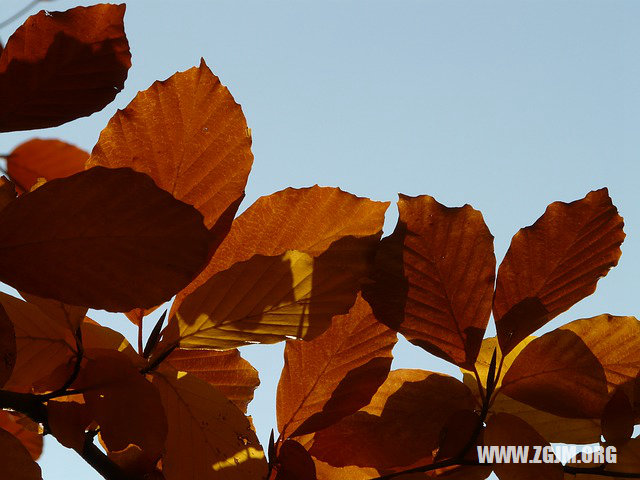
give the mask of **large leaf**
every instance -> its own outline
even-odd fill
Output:
[[[52,139],[32,139],[21,144],[12,151],[7,158],[7,172],[18,187],[20,193],[28,192],[40,177],[49,180],[66,177],[84,170],[84,165],[89,155],[87,152],[67,143]]]
[[[192,375],[165,367],[161,367],[160,371],[153,374],[153,382],[159,390],[166,413],[169,427],[166,446],[166,453],[163,459],[163,474],[167,480],[199,480],[203,479],[246,480],[261,480],[266,476],[267,466],[264,455],[249,421],[235,405],[221,394],[216,388]]]
[[[16,363],[17,352],[16,331],[11,319],[4,308],[0,305],[0,387],[4,386],[11,376]]]
[[[0,465],[2,465],[2,476],[3,480],[42,480],[41,471],[37,463],[34,461],[29,452],[18,439],[4,429],[0,428]]]
[[[400,214],[398,224],[392,236],[384,240],[377,258],[375,284],[365,289],[365,297],[371,304],[377,317],[383,322],[402,333],[409,341],[440,357],[461,366],[471,366],[475,361],[490,314],[495,272],[495,257],[493,249],[493,237],[485,224],[481,214],[468,205],[458,208],[447,208],[429,196],[411,197],[401,195],[398,204]]]
[[[230,232],[217,250],[210,262],[200,275],[184,291],[179,294],[174,305],[174,310],[182,299],[217,273],[227,269],[236,263],[248,260],[256,254],[270,256],[282,255],[288,250],[298,250],[316,257],[340,240],[346,237],[369,239],[376,242],[380,235],[388,202],[375,202],[365,198],[360,198],[336,188],[314,186],[309,188],[296,189],[290,188],[260,198],[233,222]],[[346,244],[342,245],[347,257],[351,246],[359,250],[360,243]]]
[[[236,349],[224,351],[206,350],[189,350],[177,349],[168,357],[167,362],[178,370],[190,373],[214,386],[237,406],[241,410],[246,413],[249,402],[253,399],[254,391],[260,383],[257,370],[247,361],[240,356],[240,352]]]
[[[609,269],[616,265],[621,254],[620,246],[624,239],[623,222],[611,200],[606,188],[589,193],[585,198],[570,203],[558,202],[552,203],[541,217],[532,225],[522,229],[513,237],[510,248],[499,268],[493,307],[499,341],[503,352],[507,352],[523,339],[577,302],[595,291],[597,281],[608,273]]]
[[[71,332],[75,332],[82,324],[88,309],[83,307],[68,305],[56,300],[43,298],[25,293],[21,295],[29,303],[38,307],[46,315],[60,325],[67,325]]]
[[[117,112],[102,132],[86,166],[128,167],[150,175],[159,187],[171,192],[178,199],[195,206],[204,216],[206,226],[210,228],[227,209],[242,196],[253,161],[250,132],[240,106],[202,60],[200,66],[174,75],[165,81],[155,83],[148,89],[139,93],[125,109]]]
[[[0,411],[0,428],[5,430],[10,433],[20,441],[30,454],[33,460],[37,460],[41,455],[43,447],[43,437],[39,430],[39,425],[27,417],[21,414],[13,413],[6,411]]]
[[[291,337],[311,339],[318,336],[328,328],[333,315],[346,313],[353,304],[363,279],[372,266],[375,244],[368,239],[348,239],[339,241],[316,259],[305,253],[292,251],[273,257],[258,255],[215,275],[180,304],[164,333],[164,342],[170,345],[177,343],[183,348],[231,348],[250,343],[274,343]]]
[[[498,446],[502,447],[515,446],[529,446],[527,460],[532,463],[507,463],[495,463],[493,469],[500,480],[536,480],[540,479],[551,480],[563,480],[563,471],[561,463],[533,463],[535,453],[534,446],[549,447],[549,443],[536,432],[533,428],[520,418],[504,413],[500,413],[491,416],[488,421],[484,436],[484,445],[489,446]]]
[[[311,341],[295,340],[288,341],[284,353],[285,363],[278,387],[277,402],[278,429],[283,437],[302,435],[322,429],[355,412],[366,405],[388,375],[392,359],[391,351],[396,342],[396,334],[376,320],[368,304],[359,296],[348,314],[334,317],[330,328],[320,336]]]
[[[41,12],[32,16],[9,38],[0,58],[0,131],[10,131],[52,127],[98,111],[108,104],[123,87],[131,61],[128,43],[124,32],[123,19],[125,6],[104,4],[87,7],[79,7],[63,12]]]
[[[209,235],[203,224],[201,215],[192,207],[175,199],[168,193],[158,188],[148,176],[126,169],[110,169],[96,167],[67,178],[54,180],[23,196],[0,212],[0,279],[22,291],[72,304],[115,311],[127,311],[137,307],[150,307],[166,300],[187,284],[202,267],[208,255]]]
[[[417,463],[426,464],[432,462],[432,451],[438,447],[441,430],[452,413],[474,408],[470,390],[455,378],[420,370],[396,370],[391,372],[388,378],[375,394],[369,405],[329,427],[316,433],[310,452],[313,456],[334,466],[354,465],[388,470]]]
[[[591,463],[573,462],[569,462],[568,466],[575,468],[579,472],[581,468],[588,471],[577,475],[569,473],[565,474],[565,480],[601,480],[609,478],[615,478],[619,480],[630,480],[637,479],[640,471],[640,438],[635,438],[623,445],[618,445],[615,454],[615,460],[607,465],[593,461]],[[589,468],[600,467],[599,472],[589,472]],[[609,448],[611,445],[603,444],[603,448]],[[625,473],[631,474],[628,476],[624,476]]]

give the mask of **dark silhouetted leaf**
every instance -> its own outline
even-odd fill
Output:
[[[286,440],[279,449],[276,480],[316,480],[316,470],[313,460],[305,448],[297,442],[293,440]]]
[[[631,403],[622,389],[617,389],[614,394],[606,405],[602,414],[601,425],[604,438],[609,444],[618,444],[626,442],[631,438],[634,428],[634,416]]]
[[[17,345],[15,328],[10,317],[2,306],[0,306],[0,387],[6,384],[11,376],[16,364],[17,354]]]
[[[29,452],[18,439],[4,429],[0,428],[0,465],[2,465],[2,480],[42,480],[41,471],[37,463],[34,461]]]
[[[5,430],[17,438],[28,451],[33,459],[36,460],[40,457],[43,447],[43,437],[39,430],[39,425],[34,422],[29,418],[21,414],[4,411],[0,411],[0,428]]]

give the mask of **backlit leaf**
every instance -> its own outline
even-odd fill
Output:
[[[153,374],[153,383],[159,390],[167,417],[169,427],[166,446],[166,453],[163,459],[163,473],[167,480],[200,480],[204,479],[219,480],[261,480],[266,476],[267,466],[262,449],[249,421],[235,405],[221,394],[216,388],[191,374],[176,371],[167,367],[161,367],[160,371]]]
[[[249,402],[253,399],[254,391],[260,383],[257,370],[247,361],[240,356],[240,352],[236,349],[223,351],[207,350],[189,350],[177,349],[168,357],[167,362],[177,370],[188,372],[216,387],[221,393],[234,402],[237,407],[245,413]]]
[[[548,442],[543,438],[533,428],[520,418],[503,413],[493,415],[488,419],[484,437],[484,445],[489,446],[529,446],[528,453],[528,461],[533,461],[535,453],[533,446],[549,446]],[[493,469],[500,480],[563,480],[563,471],[561,463],[545,463],[540,459],[540,463],[495,463]]]
[[[10,317],[4,308],[0,305],[0,387],[6,384],[10,378],[16,364],[17,350],[17,344],[15,328]]]
[[[86,429],[92,422],[91,414],[84,403],[73,401],[56,401],[55,400],[47,402],[47,407],[48,423],[52,434],[61,445],[82,452],[85,442],[85,437],[84,433]]]
[[[10,433],[20,441],[30,454],[33,460],[37,460],[41,455],[43,446],[43,439],[42,435],[39,431],[39,425],[34,422],[29,418],[21,414],[4,411],[0,411],[0,428]]]
[[[230,348],[253,342],[272,343],[292,337],[310,339],[318,336],[328,328],[333,315],[346,313],[354,302],[362,280],[367,274],[372,264],[375,246],[367,239],[344,238],[316,258],[298,251],[289,251],[282,255],[270,257],[258,255],[215,275],[181,303],[170,322],[164,334],[165,343],[171,344],[177,341],[183,348]]]
[[[4,176],[0,176],[0,211],[4,209],[8,205],[14,201],[15,201],[17,195],[16,191],[16,187],[14,183],[9,180]]]
[[[567,473],[564,480],[602,480],[608,478],[616,478],[620,480],[632,480],[638,477],[640,461],[640,438],[634,438],[625,444],[617,446],[615,454],[615,460],[608,465],[602,467],[601,474],[582,474],[576,475]],[[601,462],[597,461],[585,464],[572,462],[570,466],[579,469],[585,469],[602,466]],[[629,476],[624,476],[624,473],[629,473]],[[605,448],[609,445],[604,444]]]
[[[394,370],[373,397],[369,405],[329,427],[316,433],[310,451],[313,456],[334,466],[354,465],[382,469],[389,469],[406,466],[419,461],[421,465],[432,463],[432,452],[438,445],[441,431],[451,414],[460,410],[473,408],[473,401],[470,390],[455,378],[421,370]]]
[[[293,440],[286,440],[279,449],[278,456],[278,462],[276,480],[316,480],[316,469],[313,460],[305,448],[297,442]]]
[[[467,205],[459,208],[450,208],[440,204],[430,196],[410,197],[401,195],[398,204],[400,214],[398,224],[392,236],[384,240],[376,260],[375,284],[365,289],[365,297],[371,304],[377,317],[386,324],[399,331],[411,342],[438,356],[461,366],[471,366],[475,361],[490,314],[495,272],[495,256],[493,250],[493,238],[486,225],[480,212]]]
[[[86,166],[127,167],[150,175],[159,187],[171,192],[176,198],[194,206],[203,214],[206,227],[211,228],[227,208],[242,196],[253,160],[250,132],[240,106],[202,60],[200,66],[174,75],[167,80],[155,83],[148,89],[142,92],[123,110],[117,112],[102,132]]]
[[[32,186],[36,184],[39,178],[44,178],[49,181],[58,178],[66,177],[84,170],[84,166],[89,154],[73,145],[55,139],[32,139],[21,144],[13,150],[7,158],[7,172],[19,188],[20,194],[30,190]]]
[[[534,224],[519,231],[513,238],[509,249],[499,269],[493,306],[493,312],[497,327],[498,337],[503,352],[507,352],[521,340],[582,299],[595,291],[597,281],[608,273],[609,269],[616,265],[621,254],[620,246],[624,239],[623,222],[611,200],[606,188],[589,193],[585,198],[570,203],[553,202]]]
[[[168,299],[190,281],[203,265],[208,253],[208,234],[197,211],[158,188],[148,176],[126,169],[109,170],[100,166],[67,178],[52,180],[33,192],[24,195],[0,212],[0,279],[22,291],[70,304],[117,311],[127,311],[135,307],[151,307]]]
[[[114,99],[115,95],[123,88],[131,62],[131,57],[123,25],[124,5],[101,4],[89,7],[79,7],[63,12],[41,12],[28,18],[9,38],[0,59],[0,131],[11,131],[53,127],[100,110]]]
[[[83,307],[68,305],[56,300],[48,299],[24,293],[22,296],[29,303],[36,306],[51,319],[53,319],[59,324],[66,324],[71,332],[75,332],[82,324],[88,309]]]
[[[230,231],[203,272],[183,291],[178,296],[174,305],[174,310],[181,300],[216,273],[227,269],[236,263],[248,260],[255,255],[278,256],[289,250],[298,250],[316,257],[345,237],[361,238],[376,243],[380,236],[388,202],[375,202],[365,198],[360,198],[336,188],[314,186],[300,189],[289,188],[260,198],[234,221]],[[342,244],[347,257],[351,246],[360,249],[361,243]]]
[[[601,421],[603,437],[610,444],[618,444],[623,443],[630,439],[633,433],[634,427],[634,416],[632,406],[628,398],[622,389],[618,389],[606,405],[603,412]]]
[[[3,480],[42,480],[41,471],[37,463],[34,461],[29,452],[18,439],[4,429],[0,428],[0,465],[2,465],[2,476]]]
[[[284,353],[285,363],[278,387],[277,402],[278,429],[284,438],[313,432],[322,429],[367,405],[389,373],[392,359],[391,351],[396,342],[396,334],[376,320],[367,302],[359,296],[348,314],[334,317],[330,328],[320,336],[310,341],[288,340]]]

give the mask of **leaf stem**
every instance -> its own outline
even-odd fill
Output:
[[[84,357],[84,351],[81,327],[78,327],[75,333],[76,347],[77,350],[76,355],[76,359],[72,373],[62,386],[54,391],[47,394],[42,397],[45,401],[57,397],[63,396],[69,393],[68,389],[76,380],[80,372],[82,361]]]

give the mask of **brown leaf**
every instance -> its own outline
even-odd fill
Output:
[[[3,306],[0,306],[0,387],[5,385],[12,375],[16,364],[17,356],[17,343],[16,334],[13,322]]]
[[[9,38],[0,59],[0,131],[11,131],[53,127],[100,110],[114,99],[115,95],[123,88],[131,62],[129,47],[124,31],[123,20],[125,6],[103,4],[89,7],[79,7],[63,12],[41,12],[28,18]]]
[[[633,433],[634,427],[634,416],[631,403],[622,389],[617,389],[603,410],[601,422],[604,439],[609,443],[618,445],[624,443],[630,439]]]
[[[20,290],[39,296],[56,299],[65,303],[115,311],[126,311],[136,307],[151,307],[168,299],[185,285],[199,270],[208,256],[208,234],[197,211],[157,187],[148,176],[125,169],[110,170],[99,166],[68,178],[53,180],[33,192],[26,194],[0,212],[0,278]]]
[[[153,373],[153,383],[159,390],[166,413],[169,427],[166,446],[166,453],[163,459],[163,472],[167,480],[199,480],[203,479],[244,480],[265,478],[267,471],[267,465],[260,445],[249,421],[233,403],[227,399],[213,386],[189,373],[181,372],[161,366],[160,370]]]
[[[365,289],[365,297],[371,304],[377,317],[386,324],[399,331],[411,342],[438,356],[461,366],[471,366],[475,362],[490,314],[495,272],[495,257],[493,249],[493,238],[486,225],[480,212],[467,205],[459,208],[448,208],[429,196],[411,197],[400,195],[398,224],[392,236],[384,240],[376,260],[375,284]]]
[[[29,452],[18,439],[4,429],[0,428],[0,465],[2,465],[2,476],[3,480],[42,480],[41,471],[37,463],[34,461]]]
[[[253,161],[250,132],[240,106],[202,60],[200,66],[174,75],[167,80],[155,83],[148,89],[139,93],[125,109],[116,113],[102,132],[86,166],[128,167],[150,175],[159,187],[171,192],[176,198],[194,206],[203,214],[206,227],[211,228],[230,205],[242,196]]]
[[[270,257],[258,255],[215,275],[180,304],[164,333],[164,343],[171,345],[177,342],[183,347],[227,349],[250,343],[275,343],[291,337],[310,339],[318,336],[328,328],[333,315],[346,313],[353,304],[362,281],[371,268],[376,244],[369,238],[343,238],[316,258],[298,251],[289,251],[279,256]]]
[[[5,388],[13,390],[20,390],[29,389],[35,382],[48,375],[57,367],[68,362],[75,350],[75,340],[67,324],[51,318],[35,305],[28,303],[4,293],[0,292],[0,302],[14,325],[17,350],[17,356],[15,366]]]
[[[449,458],[455,458],[462,454],[470,444],[471,448],[465,457],[469,456],[473,459],[477,460],[477,454],[471,440],[481,427],[481,419],[477,413],[472,410],[465,409],[454,412],[449,416],[440,433],[439,445],[437,454],[434,460],[438,461]]]
[[[640,438],[634,438],[622,445],[618,445],[615,454],[615,459],[603,468],[600,474],[582,474],[577,475],[569,474],[565,475],[565,479],[586,480],[602,480],[608,478],[616,478],[620,480],[631,480],[637,477],[639,471],[640,461]],[[572,467],[583,468],[589,468],[602,466],[602,462],[580,463],[570,462]],[[606,448],[610,446],[604,444],[603,447]],[[628,477],[622,474],[629,473]]]
[[[310,341],[288,340],[284,353],[285,363],[278,387],[277,398],[278,428],[283,438],[314,432],[328,426],[366,406],[388,375],[392,359],[391,351],[397,340],[394,332],[376,320],[368,303],[359,296],[348,314],[334,317],[330,328],[320,336]]]
[[[83,451],[85,440],[85,431],[92,421],[91,414],[85,404],[73,401],[48,401],[47,408],[48,423],[52,434],[61,445],[73,449],[79,452]]]
[[[32,139],[21,144],[13,150],[7,158],[7,172],[19,188],[20,194],[30,190],[37,182],[42,177],[48,181],[53,179],[66,177],[84,170],[84,166],[89,154],[73,145],[54,139]]]
[[[548,442],[543,438],[529,425],[518,417],[503,413],[491,415],[488,421],[484,436],[484,445],[489,446],[549,446]],[[561,463],[495,463],[493,467],[495,474],[502,480],[562,480],[564,475]],[[529,448],[528,461],[532,461],[535,453],[533,448]]]
[[[0,212],[7,206],[15,200],[17,195],[16,191],[16,187],[14,183],[9,180],[4,176],[0,176]]]
[[[242,358],[239,351],[235,349],[225,351],[205,350],[189,350],[177,349],[167,358],[167,362],[177,370],[188,372],[216,387],[220,392],[233,402],[241,410],[246,413],[248,405],[253,398],[255,390],[260,383],[257,370],[246,360]]]
[[[316,433],[310,451],[313,456],[334,466],[352,465],[382,469],[391,469],[406,466],[418,462],[422,465],[432,463],[432,452],[438,445],[440,433],[450,415],[459,410],[474,408],[470,390],[455,378],[420,370],[394,370],[373,397],[369,405],[329,427]]]
[[[82,324],[88,309],[83,307],[68,305],[56,300],[48,299],[25,293],[21,293],[21,296],[29,303],[36,306],[48,317],[61,325],[66,324],[71,332],[75,332]]]
[[[183,291],[178,295],[173,307],[174,311],[182,300],[216,273],[226,270],[236,263],[248,260],[255,255],[276,256],[284,254],[287,250],[298,250],[316,257],[340,240],[347,237],[376,240],[380,238],[387,202],[375,202],[365,198],[360,198],[336,188],[314,186],[309,188],[297,189],[289,188],[260,198],[234,221],[230,231],[203,272]],[[344,244],[345,256],[349,253],[350,244]],[[352,245],[359,248],[359,242]]]
[[[608,273],[609,269],[616,265],[621,254],[620,246],[624,239],[623,222],[605,189],[590,192],[585,198],[570,203],[558,202],[552,203],[541,217],[531,226],[521,229],[513,238],[509,249],[499,269],[493,306],[499,341],[503,352],[507,352],[523,339],[577,302],[595,291],[597,280]]]
[[[314,462],[312,458],[305,448],[299,443],[293,440],[286,440],[279,449],[278,456],[278,460],[276,480],[316,480],[316,470]]]
[[[30,454],[33,460],[37,460],[41,456],[43,445],[43,439],[42,435],[39,431],[39,425],[34,422],[29,418],[21,414],[4,411],[0,411],[0,428],[10,433],[20,441]]]

